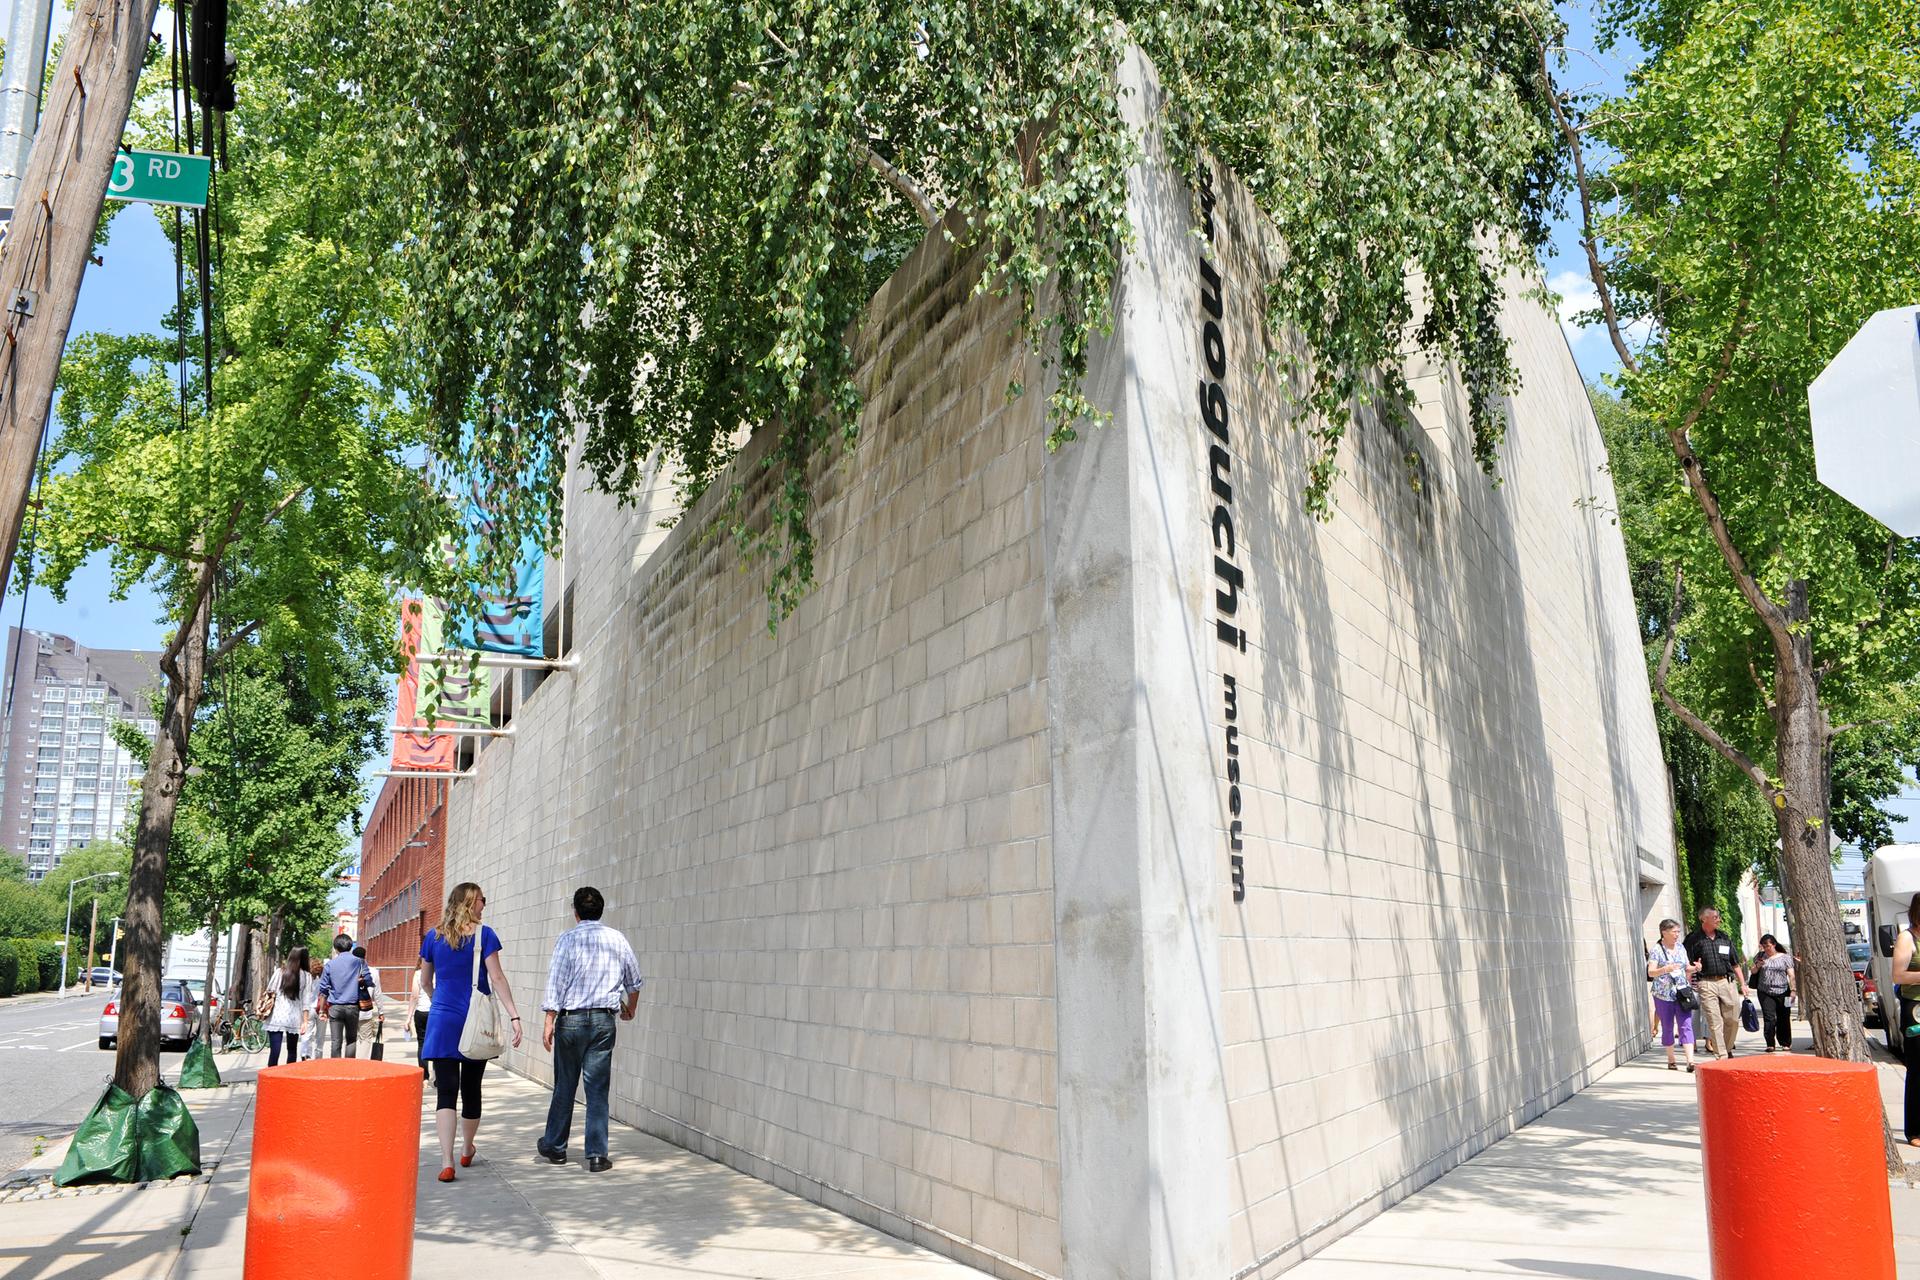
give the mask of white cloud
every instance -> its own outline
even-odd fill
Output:
[[[1570,345],[1577,345],[1585,335],[1596,329],[1598,325],[1576,325],[1572,319],[1581,312],[1594,310],[1598,305],[1598,294],[1591,280],[1586,274],[1573,271],[1555,273],[1548,281],[1548,286],[1558,297],[1557,310],[1558,316]]]

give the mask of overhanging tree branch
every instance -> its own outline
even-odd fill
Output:
[[[1668,679],[1677,637],[1676,627],[1682,598],[1683,573],[1676,570],[1673,601],[1668,618],[1666,638],[1654,678],[1655,690],[1662,701],[1677,718],[1746,776],[1770,799],[1774,790],[1765,772],[1749,757],[1726,739],[1702,718],[1678,700],[1669,689]]]
[[[1736,308],[1734,319],[1715,369],[1684,417],[1667,432],[1687,484],[1706,521],[1710,533],[1743,598],[1766,626],[1778,654],[1790,657],[1791,641],[1784,610],[1763,591],[1733,540],[1720,504],[1704,473],[1702,462],[1692,446],[1689,434],[1728,377],[1733,358],[1748,330],[1747,321],[1752,295],[1750,280]]]
[[[1631,373],[1639,373],[1640,366],[1624,338],[1605,269],[1598,253],[1593,224],[1593,209],[1579,130],[1571,121],[1551,73],[1546,41],[1536,39],[1542,85],[1556,123],[1570,151],[1581,210],[1581,243],[1587,258],[1590,276],[1595,286],[1607,332],[1623,367]]]

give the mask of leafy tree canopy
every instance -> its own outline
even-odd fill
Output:
[[[60,385],[62,430],[51,446],[32,563],[58,597],[87,557],[106,551],[120,593],[141,579],[153,584],[175,629],[158,663],[166,682],[160,729],[137,816],[115,1083],[138,1099],[158,1081],[157,1007],[167,860],[205,678],[247,643],[302,666],[310,688],[325,695],[358,654],[383,652],[399,667],[390,581],[439,586],[450,574],[436,548],[453,526],[451,504],[429,487],[419,469],[420,414],[372,372],[388,365],[401,282],[379,271],[345,231],[370,189],[363,112],[330,66],[330,50],[300,0],[264,0],[236,8],[229,39],[244,67],[237,108],[223,126],[224,157],[208,213],[213,321],[194,334],[195,310],[184,297],[164,334],[84,334],[68,345]],[[144,108],[129,125],[128,143],[168,149],[172,124]],[[182,350],[203,360],[210,341],[213,369],[196,368],[183,397],[177,382]]]
[[[75,886],[73,899],[76,923],[82,920],[81,912],[92,899],[99,899],[101,921],[125,914],[132,856],[127,846],[116,841],[94,841],[80,848],[69,851],[50,869],[37,887],[50,904],[57,904],[60,914],[51,926],[56,933],[64,919],[69,884],[86,877],[107,872],[117,873],[114,878],[88,881]]]
[[[46,894],[23,879],[0,878],[0,939],[25,938],[57,934],[63,922],[64,905],[64,889],[60,912],[56,911]]]
[[[1792,910],[1800,977],[1817,1053],[1860,1061],[1866,1052],[1830,868],[1835,817],[1864,834],[1871,826],[1861,805],[1915,749],[1914,694],[1920,680],[1920,551],[1824,488],[1815,475],[1806,387],[1870,313],[1920,295],[1920,11],[1908,0],[1613,0],[1603,12],[1603,35],[1631,38],[1644,53],[1620,96],[1592,102],[1554,90],[1551,105],[1573,164],[1599,312],[1622,363],[1618,386],[1630,411],[1665,436],[1672,458],[1647,513],[1644,535],[1671,577],[1667,629],[1653,683],[1668,711],[1746,779],[1775,819],[1780,877]],[[1834,810],[1836,761],[1859,765]],[[1901,1162],[1889,1133],[1883,1151],[1891,1171]],[[1885,736],[1852,742],[1866,728]]]
[[[231,671],[214,681],[196,729],[196,756],[203,772],[188,779],[175,825],[168,867],[167,910],[174,931],[202,927],[216,908],[225,919],[265,917],[277,910],[297,925],[326,917],[363,793],[357,772],[381,744],[388,693],[378,655],[366,654],[349,670],[336,669],[337,686],[321,692],[308,686],[299,663],[273,663],[268,655],[251,646],[241,651]]]
[[[388,577],[438,583],[445,572],[434,546],[451,525],[451,510],[426,486],[415,463],[422,437],[417,416],[368,370],[387,364],[397,284],[373,277],[342,235],[344,222],[366,194],[362,138],[348,101],[313,70],[324,63],[303,4],[280,0],[246,7],[233,34],[248,58],[241,105],[226,129],[227,165],[217,174],[213,392],[208,402],[197,301],[192,224],[162,215],[163,230],[183,237],[189,288],[159,334],[86,333],[72,339],[61,366],[60,432],[50,444],[31,572],[59,598],[84,560],[105,551],[119,593],[144,580],[158,589],[172,621],[184,626],[200,596],[217,591],[214,623],[223,641],[247,635],[315,666],[315,687],[322,689],[348,635],[359,649],[394,648]],[[149,67],[145,101],[129,125],[129,146],[173,149],[172,120],[164,114],[165,63]],[[189,364],[184,397],[177,379],[183,342]]]
[[[1118,262],[1132,235],[1125,209],[1126,176],[1140,149],[1122,119],[1114,74],[1124,41],[1136,40],[1162,71],[1180,162],[1206,151],[1241,175],[1277,228],[1289,266],[1266,294],[1272,321],[1304,333],[1316,357],[1306,380],[1321,450],[1306,501],[1324,511],[1348,414],[1383,382],[1391,404],[1409,326],[1429,351],[1457,360],[1475,391],[1494,392],[1516,378],[1497,320],[1502,269],[1526,265],[1544,233],[1552,164],[1534,37],[1559,28],[1547,0],[1493,6],[1377,0],[911,2],[880,7],[860,0],[645,0],[624,4],[426,0],[320,0],[384,165],[374,182],[398,200],[363,229],[367,242],[393,250],[407,327],[394,370],[450,453],[469,424],[505,527],[553,531],[557,481],[525,487],[529,460],[583,423],[585,456],[608,488],[628,490],[658,449],[697,493],[720,473],[743,426],[777,425],[780,484],[769,529],[743,533],[775,557],[770,589],[780,611],[811,578],[807,465],[829,443],[852,435],[860,405],[845,335],[877,287],[932,227],[991,264],[978,287],[1019,297],[1025,336],[1055,367],[1047,417],[1055,445],[1094,415],[1080,387],[1091,338],[1107,329]],[[1476,452],[1491,467],[1501,422],[1475,397]],[[1427,293],[1417,302],[1406,281],[1415,268]]]
[[[1656,720],[1673,793],[1676,842],[1681,854],[1683,907],[1690,920],[1701,907],[1715,904],[1734,926],[1739,920],[1738,884],[1750,868],[1778,882],[1776,826],[1762,799],[1748,780],[1662,706],[1656,706]],[[1614,504],[1610,509],[1625,543],[1638,623],[1650,675],[1658,663],[1669,635],[1673,568],[1657,515],[1674,482],[1672,449],[1665,433],[1601,387],[1588,389],[1606,447]]]
[[[1661,436],[1682,422],[1734,546],[1759,589],[1780,602],[1803,583],[1821,695],[1836,724],[1870,721],[1901,729],[1900,755],[1919,741],[1910,690],[1920,671],[1920,551],[1824,487],[1816,477],[1805,388],[1871,312],[1920,297],[1920,134],[1920,11],[1897,0],[1815,0],[1757,5],[1631,0],[1612,6],[1606,32],[1632,39],[1649,52],[1622,99],[1594,106],[1588,126],[1604,157],[1590,186],[1606,198],[1594,225],[1612,301],[1623,327],[1643,326],[1650,336],[1619,381],[1626,403]],[[1773,758],[1773,637],[1730,570],[1670,445],[1643,535],[1684,578],[1685,702],[1755,761]]]

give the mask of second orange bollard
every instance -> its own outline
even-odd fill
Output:
[[[1896,1280],[1888,1176],[1883,1161],[1882,1108],[1874,1066],[1795,1055],[1710,1062],[1697,1075],[1712,1274],[1716,1280],[1761,1280],[1772,1276],[1803,1280]]]
[[[337,1263],[359,1280],[409,1280],[411,1274],[423,1080],[415,1067],[356,1059],[321,1059],[260,1071],[257,1088],[244,1262],[245,1280],[305,1280]]]

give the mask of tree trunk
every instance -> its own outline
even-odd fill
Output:
[[[250,1003],[252,998],[254,969],[252,957],[255,933],[250,921],[242,919],[235,922],[240,931],[230,956],[229,995],[230,1013],[241,1003]]]
[[[138,1101],[159,1082],[160,1023],[159,1019],[163,908],[167,860],[173,823],[185,775],[191,730],[203,679],[210,612],[209,595],[203,590],[183,628],[184,641],[177,654],[162,656],[167,692],[162,723],[145,776],[133,844],[133,861],[126,907],[126,949],[119,1007],[117,1051],[113,1082]],[[211,573],[211,566],[203,564],[202,573]]]
[[[220,946],[220,909],[217,905],[211,912],[209,918],[210,945],[203,990],[207,998],[202,1004],[200,1038],[208,1044],[212,1044],[212,1007],[215,989],[216,964]]]
[[[1833,885],[1829,811],[1830,723],[1820,698],[1809,628],[1800,626],[1792,634],[1791,658],[1776,662],[1772,709],[1780,785],[1769,795],[1780,838],[1780,862],[1785,896],[1793,906],[1793,953],[1798,997],[1807,1017],[1816,1054],[1827,1058],[1864,1062],[1870,1060],[1836,892]],[[1805,621],[1806,583],[1788,584],[1788,616]],[[1902,1173],[1905,1166],[1883,1118],[1884,1155],[1890,1172]]]

